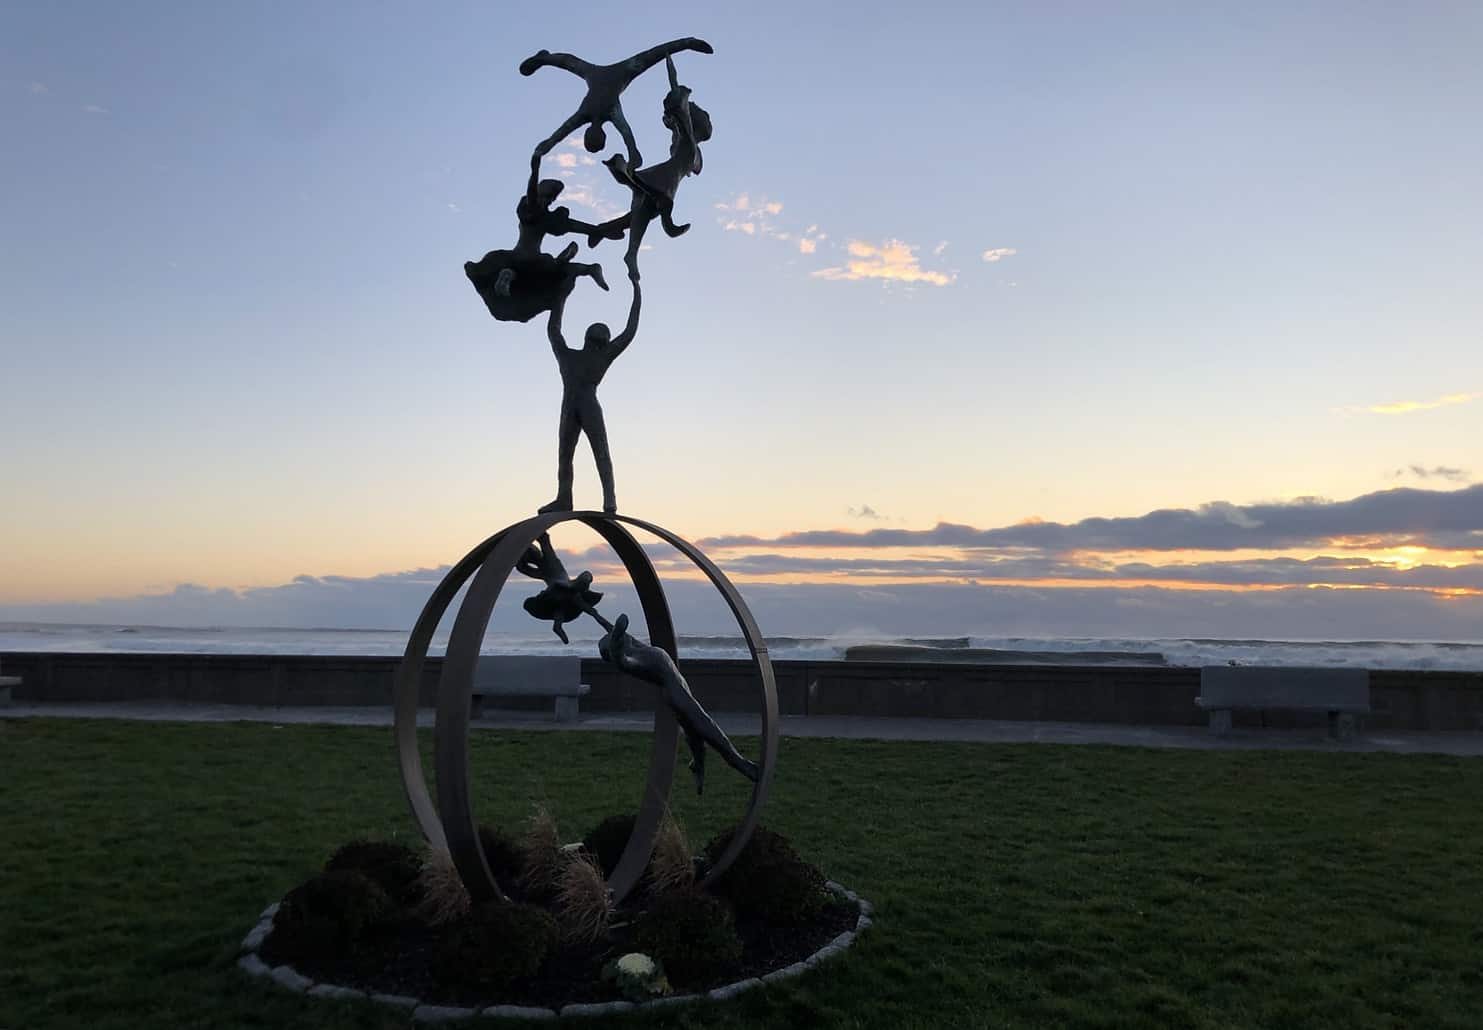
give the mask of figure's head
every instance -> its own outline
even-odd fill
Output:
[[[627,614],[620,614],[614,625],[613,629],[604,635],[599,642],[599,651],[603,660],[612,663],[621,662],[627,640],[627,629],[629,622]]]
[[[691,123],[697,143],[703,143],[711,139],[713,128],[710,116],[701,106],[691,101],[690,106]]]
[[[584,134],[584,147],[590,153],[599,153],[606,147],[606,134],[600,123],[594,122],[589,125]]]
[[[587,328],[584,338],[584,349],[592,349],[606,346],[610,341],[611,335],[609,327],[604,323],[598,322],[591,325]]]
[[[536,194],[538,200],[542,206],[550,206],[563,191],[564,183],[557,179],[544,179],[538,183]]]

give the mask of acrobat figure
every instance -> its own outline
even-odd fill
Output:
[[[548,322],[548,337],[561,374],[563,386],[559,426],[558,490],[556,498],[539,509],[541,513],[572,510],[573,460],[579,435],[585,432],[592,449],[603,492],[603,511],[613,514],[617,510],[611,460],[602,409],[597,397],[597,389],[611,365],[631,343],[637,330],[641,298],[639,285],[635,280],[627,325],[616,338],[611,338],[608,326],[601,322],[588,326],[581,350],[568,348],[562,335],[561,326],[564,302],[553,307]]]
[[[551,136],[536,147],[532,159],[532,174],[538,174],[541,159],[573,131],[585,124],[584,145],[589,154],[601,152],[607,146],[603,123],[612,123],[622,136],[632,165],[637,167],[642,161],[636,141],[621,108],[620,96],[629,84],[647,69],[677,53],[689,50],[710,54],[714,52],[710,44],[698,38],[687,37],[656,46],[617,63],[603,66],[595,65],[567,53],[553,53],[543,50],[522,62],[519,68],[521,75],[530,76],[541,67],[552,66],[564,69],[584,79],[588,90],[576,111]]]
[[[646,168],[639,168],[625,160],[621,154],[615,154],[604,163],[619,183],[629,187],[633,194],[629,214],[603,224],[600,228],[606,235],[627,227],[628,245],[625,261],[632,281],[640,279],[637,258],[647,226],[656,217],[660,217],[665,233],[675,238],[689,230],[689,224],[677,225],[672,220],[674,198],[682,178],[701,172],[703,162],[699,144],[712,138],[712,124],[708,113],[690,100],[691,90],[679,84],[673,61],[666,59],[671,88],[665,99],[663,123],[671,132],[670,157],[662,163]]]
[[[547,586],[540,593],[525,600],[523,606],[526,612],[539,620],[553,622],[553,631],[565,645],[570,643],[563,624],[577,620],[585,612],[592,612],[604,595],[591,589],[592,573],[584,570],[575,580],[570,578],[559,555],[551,545],[549,534],[543,533],[536,544],[532,545],[516,564],[516,569],[524,575],[544,582]]]
[[[556,257],[541,251],[544,238],[578,232],[587,233],[590,246],[603,237],[622,238],[622,227],[605,228],[572,218],[567,207],[550,207],[565,188],[563,182],[553,179],[537,182],[534,176],[516,207],[519,235],[513,249],[490,251],[478,262],[465,262],[465,273],[496,320],[524,322],[563,303],[579,277],[589,276],[604,290],[608,289],[600,264],[571,262],[578,249],[577,243],[572,242]]]
[[[627,634],[628,616],[620,615],[615,625],[610,625],[593,611],[593,615],[608,631],[598,644],[601,656],[621,671],[660,688],[663,692],[665,702],[674,713],[685,735],[691,755],[690,769],[694,776],[698,795],[703,795],[705,746],[709,745],[730,766],[755,784],[760,774],[758,765],[741,755],[725,733],[698,702],[668,653]]]

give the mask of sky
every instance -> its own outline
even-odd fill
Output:
[[[622,509],[697,541],[769,611],[763,630],[1027,633],[1483,640],[1483,133],[1483,9],[1475,4],[853,4],[846,19],[831,5],[200,4],[28,2],[0,11],[0,619],[400,627],[412,595],[376,607],[382,586],[423,581],[552,496],[560,381],[540,323],[493,322],[461,267],[511,243],[531,149],[577,106],[582,83],[554,67],[522,78],[519,61],[544,47],[607,63],[679,35],[707,38],[715,54],[682,53],[676,66],[715,123],[701,175],[683,181],[674,208],[686,236],[647,235],[639,334],[601,386]],[[610,218],[628,198],[599,162],[622,145],[614,131],[603,154],[566,141],[543,162],[576,218]],[[622,324],[629,300],[619,243],[584,247],[613,290],[581,281],[566,308],[570,343],[590,321]],[[623,104],[648,160],[665,157],[662,68],[630,86]],[[576,530],[556,540],[602,577],[619,571]],[[577,503],[596,507],[599,487],[585,442],[577,454]],[[661,553],[661,569],[681,583],[694,574]]]

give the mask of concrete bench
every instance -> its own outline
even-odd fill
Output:
[[[1329,736],[1343,740],[1352,737],[1355,715],[1370,712],[1369,675],[1367,670],[1343,668],[1286,667],[1208,666],[1201,668],[1200,691],[1195,703],[1210,714],[1210,731],[1220,736],[1230,731],[1233,710],[1287,710],[1328,712]]]
[[[589,692],[590,686],[581,683],[581,658],[576,656],[481,656],[476,663],[472,693],[471,716],[476,719],[482,717],[484,697],[550,697],[554,699],[554,715],[557,722],[575,721],[578,714],[578,699]]]

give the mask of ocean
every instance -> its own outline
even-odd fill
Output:
[[[776,636],[766,639],[771,657],[782,660],[841,660],[854,648],[909,648],[914,656],[937,652],[944,660],[969,649],[993,650],[995,661],[1138,664],[1156,661],[1175,666],[1237,664],[1483,671],[1483,643],[1376,641],[1306,641],[1196,638],[1186,639],[1043,638],[980,636],[913,638],[863,634],[843,636]],[[409,630],[372,630],[257,628],[190,628],[150,626],[0,623],[0,651],[37,652],[365,655],[401,655]],[[482,652],[508,654],[573,654],[554,635],[491,633],[486,637]],[[680,636],[680,658],[747,658],[744,641],[730,636]],[[596,656],[596,636],[573,636],[572,650],[585,657]],[[446,629],[434,638],[431,654],[442,654],[447,642]]]

